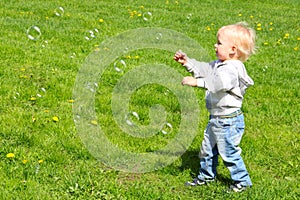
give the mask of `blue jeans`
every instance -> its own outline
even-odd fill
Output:
[[[211,117],[204,133],[204,137],[201,148],[200,157],[200,172],[198,176],[199,180],[205,180],[214,179],[217,173],[218,155],[220,155],[225,165],[228,169],[230,173],[232,179],[235,183],[239,183],[244,186],[252,186],[251,180],[248,173],[242,158],[241,155],[242,150],[239,146],[243,135],[245,126],[244,123],[244,118],[243,113],[239,115],[231,118],[227,118]]]

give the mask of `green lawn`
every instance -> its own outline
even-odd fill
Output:
[[[250,1],[234,0],[218,1],[204,0],[122,1],[70,0],[63,3],[57,0],[45,1],[17,1],[1,0],[0,5],[1,20],[0,77],[0,199],[298,199],[300,195],[299,171],[300,107],[299,98],[300,78],[300,4],[299,0]],[[184,76],[189,74],[173,58],[174,52],[167,48],[182,49],[180,39],[190,38],[204,49],[185,49],[192,53],[203,52],[208,57],[215,59],[214,47],[217,29],[224,25],[235,23],[240,21],[245,21],[256,30],[258,51],[245,63],[249,75],[254,79],[255,85],[247,91],[243,106],[246,123],[246,131],[242,142],[243,156],[253,182],[253,188],[240,194],[228,194],[223,191],[230,185],[229,173],[221,162],[218,168],[218,177],[217,182],[205,187],[188,188],[183,185],[198,173],[199,163],[198,154],[208,116],[204,103],[204,90],[194,88],[189,91],[196,95],[198,101],[197,105],[188,100],[187,103],[196,107],[199,111],[194,121],[186,130],[196,130],[197,135],[187,132],[187,136],[176,138],[180,129],[181,120],[185,119],[182,102],[178,98],[177,88],[180,82],[177,75]],[[178,143],[193,139],[183,155],[174,153],[176,159],[164,167],[142,173],[130,166],[136,161],[128,159],[128,172],[115,169],[113,164],[103,162],[105,155],[95,158],[96,150],[110,153],[110,149],[106,146],[97,145],[92,152],[86,141],[91,134],[100,127],[105,136],[118,149],[139,154],[149,154],[161,149],[175,138]],[[143,138],[128,134],[120,125],[112,108],[114,95],[119,92],[117,88],[135,81],[149,80],[145,74],[139,74],[141,70],[135,70],[142,66],[144,70],[153,69],[162,76],[149,73],[153,81],[136,89],[127,100],[129,110],[138,113],[130,119],[150,130],[152,137]],[[110,63],[103,72],[95,82],[89,82],[89,76],[82,82],[93,94],[94,101],[89,102],[89,95],[81,102],[76,100],[78,89],[78,76],[91,57],[100,54],[98,63],[106,62]],[[121,42],[111,46],[106,42],[127,31],[139,29],[146,32],[123,42],[134,48],[120,53]],[[159,45],[150,48],[138,48],[152,41],[152,29],[166,31],[153,36],[155,42],[164,41],[163,48]],[[93,106],[91,115],[79,116],[81,103]],[[165,36],[168,32],[177,33],[183,38],[167,41]],[[156,127],[165,119],[172,125],[164,128],[166,134]],[[145,38],[145,42],[134,47],[135,38]],[[91,77],[98,68],[94,65],[90,72]],[[119,162],[120,157],[113,155],[113,161]],[[113,67],[117,67],[124,71],[118,72]],[[170,74],[174,74],[174,78],[169,78]],[[146,167],[139,163],[137,167]],[[156,67],[163,67],[162,72]],[[81,124],[86,119],[88,123]],[[162,86],[161,81],[167,84]],[[154,169],[150,164],[149,169]]]

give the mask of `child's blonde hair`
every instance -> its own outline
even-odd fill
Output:
[[[256,34],[254,29],[250,28],[246,22],[240,22],[238,23],[221,27],[218,32],[223,31],[229,36],[230,36],[234,43],[237,47],[238,54],[239,56],[239,60],[244,61],[248,59],[251,54],[254,54],[256,49],[255,44],[255,40]]]

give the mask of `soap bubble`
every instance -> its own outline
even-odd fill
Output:
[[[16,92],[16,96],[15,94],[14,99],[17,99],[20,95],[20,93],[18,92]]]
[[[44,48],[46,48],[48,45],[48,41],[46,40],[44,41],[43,42],[41,46]]]
[[[143,13],[143,19],[146,21],[148,21],[152,19],[152,13],[150,12],[147,12]]]
[[[41,31],[39,27],[37,26],[32,26],[28,28],[26,32],[27,36],[30,40],[34,40],[34,41],[39,39],[41,35]]]
[[[92,30],[88,30],[86,33],[85,37],[83,37],[87,40],[91,40],[95,38],[97,36],[95,35],[99,33],[99,30],[96,28]]]
[[[156,39],[158,40],[162,39],[162,33],[158,33],[157,35],[156,33]]]
[[[86,85],[86,89],[93,93],[96,91],[97,85],[90,82],[89,81]]]
[[[164,134],[168,134],[172,132],[173,128],[172,124],[171,124],[167,122],[162,126],[161,132]]]
[[[116,61],[114,64],[114,69],[118,72],[123,72],[125,70],[126,66],[126,64],[124,60],[118,60],[120,61]]]
[[[126,122],[129,126],[133,126],[135,125],[134,121],[135,122],[139,121],[139,117],[138,113],[137,113],[133,111],[133,112],[128,113],[125,117]]]
[[[63,16],[64,12],[64,8],[60,6],[58,7],[54,10],[54,14],[59,17],[62,16]]]
[[[70,58],[73,59],[76,57],[76,53],[74,51],[72,54],[71,52]]]

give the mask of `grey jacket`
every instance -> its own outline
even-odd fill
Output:
[[[192,73],[197,80],[197,86],[207,89],[206,92],[206,106],[211,115],[226,115],[236,111],[241,108],[243,99],[246,89],[250,86],[254,84],[253,80],[247,75],[246,69],[244,65],[241,61],[237,60],[230,60],[222,62],[218,61],[214,61],[210,63],[200,62],[193,59],[188,58],[186,64],[184,65],[188,71]]]

